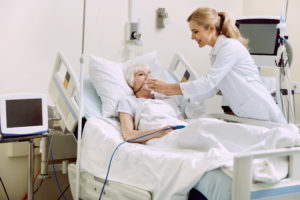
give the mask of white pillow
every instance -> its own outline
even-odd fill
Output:
[[[107,117],[118,116],[117,110],[118,102],[121,98],[127,95],[133,94],[132,89],[128,85],[125,80],[123,72],[123,68],[129,65],[136,63],[145,63],[149,65],[152,74],[162,74],[163,70],[157,58],[157,52],[152,52],[131,60],[129,60],[124,63],[111,61],[103,58],[90,55],[89,73],[90,77],[93,83],[97,93],[100,97],[102,101],[102,113],[103,117]]]
[[[83,94],[84,104],[84,111],[85,115],[84,115],[86,119],[93,116],[96,117],[102,117],[102,102],[99,96],[98,96],[94,86],[90,78],[86,76],[85,75],[84,83],[84,87],[83,91],[84,95]]]
[[[124,78],[123,71],[123,64],[121,63],[115,62],[102,58],[94,56],[90,56],[89,74],[97,93],[100,97],[102,102],[102,113],[104,117],[117,116],[117,112],[118,100],[123,96],[127,95],[132,94],[132,90],[127,84]]]

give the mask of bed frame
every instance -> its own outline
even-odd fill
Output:
[[[300,199],[300,147],[295,148],[270,150],[244,153],[239,154],[234,157],[234,167],[232,179],[232,200],[239,200],[243,199],[248,200],[253,199],[276,200],[283,200],[281,199],[293,200]],[[264,158],[271,157],[281,157],[283,156],[288,156],[289,162],[289,167],[288,176],[284,179],[277,183],[269,184],[271,183],[253,183],[252,174],[252,164],[254,159]],[[219,119],[223,119],[229,122],[236,122],[240,123],[249,124],[271,128],[279,124],[272,122],[237,117],[235,116],[222,114],[212,114],[212,116]]]
[[[300,199],[300,173],[299,169],[300,165],[300,148],[294,148],[290,149],[279,149],[270,151],[263,151],[237,155],[234,159],[234,166],[232,188],[232,200],[247,199],[286,199],[293,200]],[[275,157],[280,157],[283,156],[289,156],[289,172],[287,178],[284,179],[277,183],[272,184],[262,183],[252,183],[252,166],[253,160],[258,158]]]
[[[103,199],[108,200],[146,200],[151,200],[152,198],[151,193],[142,189],[124,184],[116,182],[108,181],[106,184],[102,200]],[[98,200],[101,192],[104,181],[103,179],[96,177],[89,173],[85,172],[80,172],[80,190],[79,194],[81,199],[93,199]],[[68,174],[71,191],[73,197],[75,196],[76,178],[76,165],[72,163],[68,167]]]
[[[240,154],[234,157],[234,167],[232,180],[232,200],[241,200],[260,199],[277,200],[281,199],[296,200],[300,200],[300,148],[293,148],[289,149],[278,149],[270,151],[262,151]],[[57,64],[52,77],[53,85],[50,95],[56,97],[55,104],[65,117],[61,125],[72,132],[77,122],[76,118],[78,110],[78,105],[76,101],[76,91],[79,91],[79,83],[76,75],[73,71],[69,63],[62,53],[58,53],[57,60]],[[288,156],[289,160],[289,172],[287,178],[277,183],[272,184],[260,183],[253,183],[252,178],[252,160],[267,157],[275,157]],[[115,182],[109,181],[105,189],[103,199],[111,200],[115,199],[146,200],[152,200],[151,193],[142,189]],[[103,184],[103,180],[86,172],[82,172],[80,179],[80,198],[85,199],[99,199],[99,195]],[[250,124],[267,127],[271,127],[276,126],[276,123],[237,117],[223,114],[214,114],[213,117],[226,120],[226,121]],[[73,197],[75,195],[76,164],[69,164],[68,168],[69,172],[69,180]],[[176,71],[174,65],[178,66],[179,62],[183,62],[183,66],[190,66],[182,57],[180,54],[176,54],[172,62],[169,72]],[[190,70],[190,80],[197,78],[196,72]],[[62,73],[60,69],[62,65],[67,67]],[[180,77],[174,76],[181,81]]]

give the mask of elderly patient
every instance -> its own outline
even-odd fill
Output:
[[[299,129],[292,125],[283,125],[276,127],[270,129],[256,126],[251,126],[243,124],[227,123],[220,120],[200,118],[190,124],[185,128],[177,131],[165,130],[143,138],[133,141],[149,145],[179,149],[190,149],[201,152],[207,152],[208,158],[215,161],[216,163],[226,161],[229,171],[232,170],[232,158],[236,153],[288,147],[299,146],[300,142]],[[151,91],[146,86],[146,82],[150,72],[148,66],[144,64],[136,64],[126,68],[124,72],[126,81],[133,89],[134,95],[124,97],[119,103],[118,109],[122,132],[124,140],[128,140],[177,125],[186,125],[186,123],[182,118],[176,105],[170,98]],[[208,199],[221,200],[227,200],[231,199],[231,179],[221,171],[219,167],[225,164],[215,164],[217,169],[210,171],[202,176],[195,188],[203,193]],[[253,163],[253,169],[255,180],[271,182],[278,181],[286,176],[288,169],[287,161],[283,158],[274,158],[274,160],[268,160],[264,159]],[[213,188],[219,188],[213,191],[207,187],[207,180]],[[215,178],[210,183],[212,174]],[[283,167],[277,167],[280,162]]]
[[[122,133],[124,140],[128,140],[170,127],[176,125],[186,125],[186,123],[181,116],[179,111],[173,100],[169,97],[153,92],[146,87],[146,83],[149,73],[150,73],[149,68],[146,64],[141,63],[133,65],[127,67],[124,71],[125,78],[128,84],[134,90],[134,95],[127,96],[120,100],[118,110]],[[195,189],[202,192],[208,199],[223,200],[231,200],[231,179],[218,168],[210,172],[210,175],[205,174],[195,186]],[[173,136],[169,134],[173,129],[168,129],[140,139],[131,142],[146,143],[154,141],[150,139],[156,140],[166,135]],[[174,137],[165,138],[163,145],[170,147],[181,148],[176,144],[183,138],[178,138],[175,133]],[[206,185],[207,181],[211,179],[211,174],[214,174],[215,178],[209,183],[212,187],[217,188],[217,192],[211,193],[209,189]],[[199,143],[196,140],[197,146],[206,146]],[[226,184],[219,184],[221,180]],[[178,134],[184,137],[183,132]],[[188,145],[191,149],[193,145]],[[203,140],[204,144],[207,140]],[[224,196],[225,193],[228,196]]]
[[[118,110],[122,133],[124,140],[128,140],[154,132],[162,130],[175,125],[184,125],[186,124],[181,116],[176,104],[174,103],[172,99],[166,96],[153,92],[146,87],[146,82],[150,71],[148,65],[142,63],[138,63],[127,67],[124,71],[125,78],[129,86],[133,89],[134,95],[124,97],[119,103]],[[159,138],[167,134],[173,130],[169,129],[154,134],[137,140],[131,141],[133,142],[144,143],[153,138]]]

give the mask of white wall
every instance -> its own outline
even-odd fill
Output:
[[[81,52],[82,11],[83,1],[65,0],[0,0],[0,56],[1,60],[0,87],[0,94],[15,92],[42,92],[47,93],[48,84],[54,63],[57,51],[62,51],[70,61],[77,72],[79,71],[79,59]],[[140,20],[144,54],[157,49],[161,64],[167,68],[174,53],[180,51],[202,76],[206,73],[210,66],[208,54],[209,48],[199,49],[197,44],[190,39],[191,36],[186,19],[191,12],[198,7],[203,6],[215,7],[217,10],[228,11],[232,18],[242,15],[243,1],[237,0],[190,0],[186,1],[178,0],[137,0],[137,16]],[[87,0],[86,33],[86,54],[93,54],[117,61],[123,61],[129,58],[130,52],[130,47],[125,40],[125,24],[128,20],[128,0]],[[11,199],[20,199],[26,190],[26,180],[19,182],[14,174],[14,170],[21,174],[22,179],[26,179],[26,172],[27,164],[25,158],[7,158],[5,153],[6,149],[5,145],[0,145],[0,175],[5,180]],[[172,23],[166,28],[161,30],[156,29],[155,20],[156,8],[165,7]],[[213,112],[219,112],[220,98],[216,97],[208,101],[207,110]],[[0,199],[4,198],[0,192]]]
[[[296,0],[289,0],[287,18],[287,32],[289,37],[289,41],[290,41],[293,48],[293,61],[291,67],[291,74],[292,82],[300,82],[300,75],[299,77],[300,69],[300,58],[296,55],[300,55],[300,37],[299,39],[300,31],[300,11],[299,13],[300,7],[300,1]],[[243,9],[243,15],[266,15],[277,16],[281,14],[281,11],[285,11],[286,0],[244,0]],[[296,103],[296,121],[299,125],[300,121],[300,96],[298,93],[295,97]]]

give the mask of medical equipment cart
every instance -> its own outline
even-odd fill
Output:
[[[39,138],[46,137],[49,135],[45,134],[40,134],[36,135],[31,135],[25,136],[11,137],[5,138],[0,136],[0,143],[22,142],[23,142],[27,141],[29,145],[28,154],[28,200],[32,200],[34,199],[33,194],[33,187],[34,169],[34,148],[36,147],[33,140]]]

